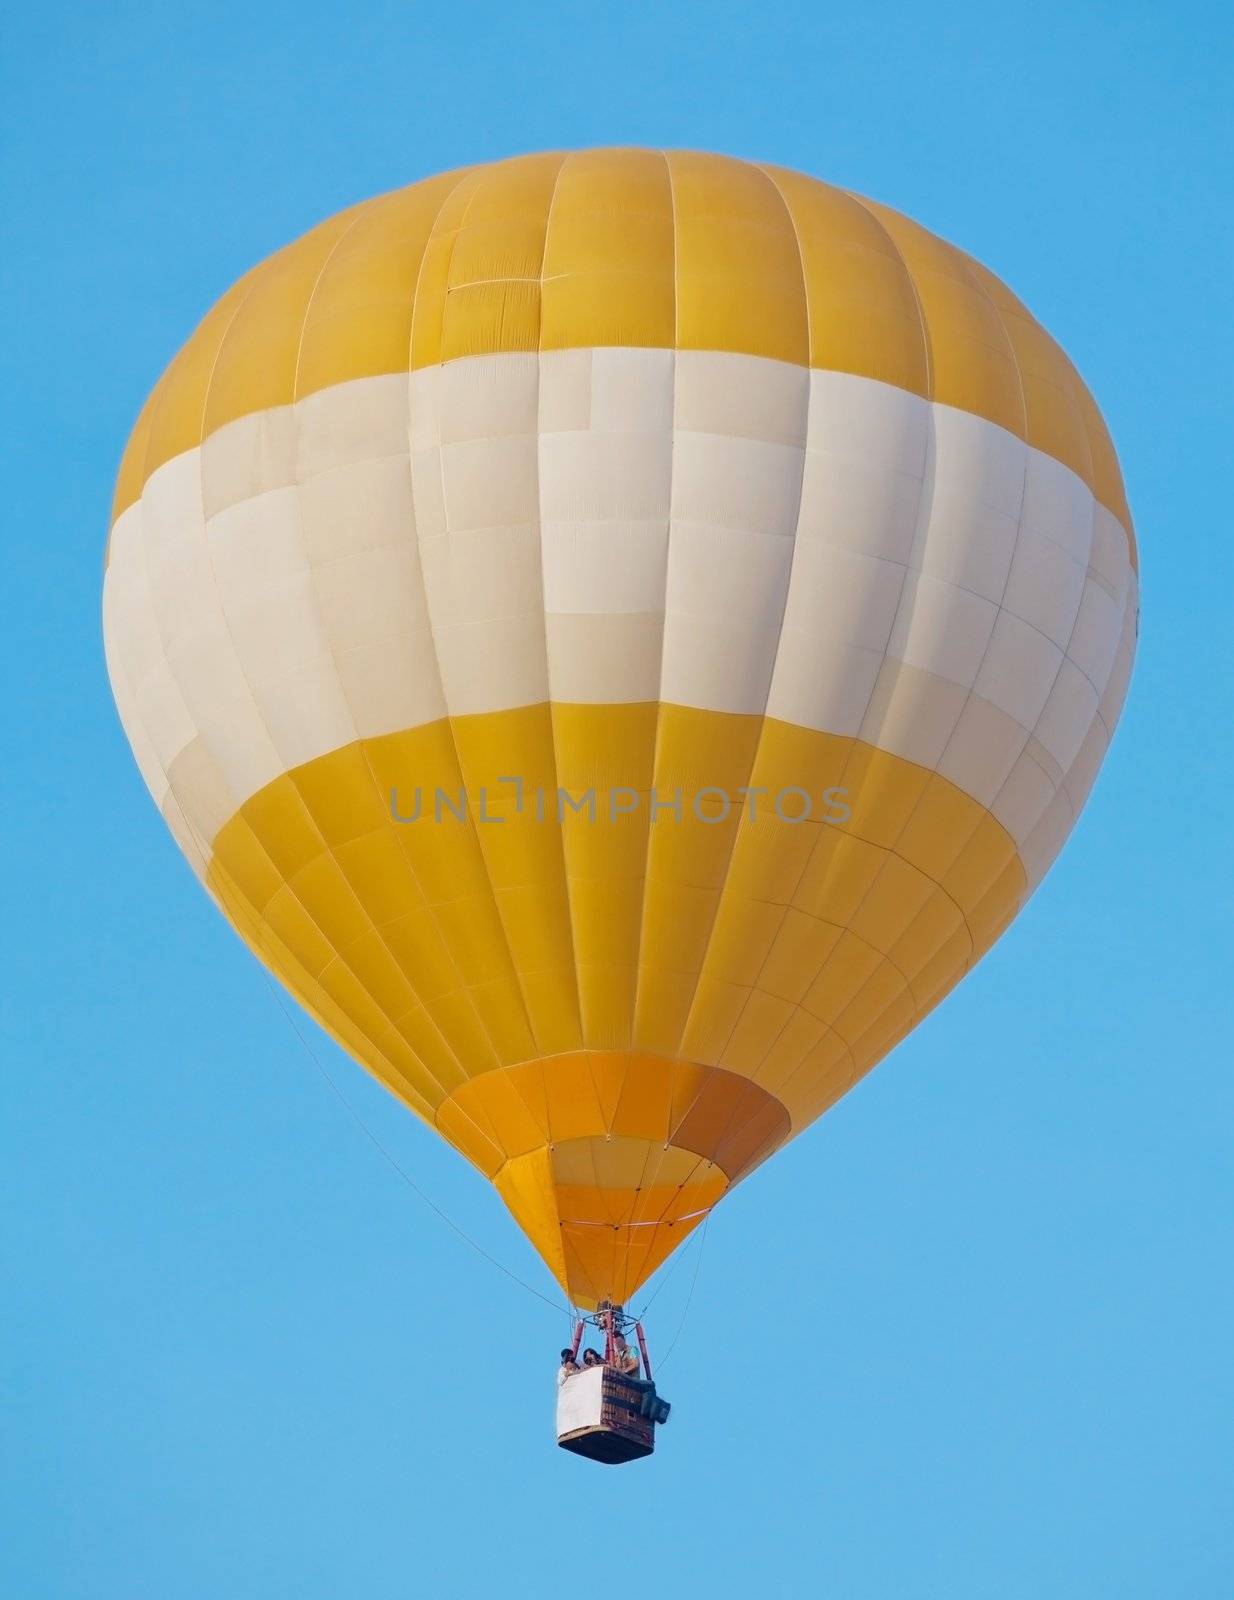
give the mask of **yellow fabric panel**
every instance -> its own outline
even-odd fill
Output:
[[[442,330],[454,245],[474,193],[483,181],[483,169],[468,169],[448,191],[434,220],[415,281],[407,286],[412,305],[412,329],[408,361],[411,370],[439,364],[442,359]]]
[[[1079,472],[1131,533],[1121,476],[1101,415],[1063,354],[997,279],[957,250],[895,212],[798,174],[713,155],[628,149],[532,155],[434,177],[340,213],[262,263],[223,296],[176,357],[135,428],[118,477],[113,518],[134,501],[151,472],[228,421],[349,380],[492,352],[630,345],[741,352],[874,378],[994,420]]]
[[[277,254],[250,276],[248,291],[238,303],[219,344],[217,356],[207,383],[199,430],[202,439],[232,420],[269,408],[291,404],[296,396],[296,381],[305,315],[324,268],[338,244],[375,204],[367,201],[328,220]]]
[[[488,167],[471,170],[437,221],[416,294],[412,365],[420,366],[472,355],[540,348],[540,288],[545,236],[557,176],[564,158],[554,154],[519,157]]]
[[[429,239],[445,199],[467,174],[455,172],[421,182],[371,202],[339,241],[323,266],[304,313],[295,388],[297,398],[331,387],[343,372],[351,379],[404,371],[409,357],[415,288]]]
[[[565,810],[560,834],[568,882],[582,1035],[594,1049],[620,1050],[632,1045],[649,828],[649,806],[659,709],[654,703],[611,708],[611,714],[598,719],[590,706],[556,705],[551,707],[558,782],[578,804],[588,792],[594,792],[597,813],[606,821],[597,827],[586,811]]]
[[[1024,399],[1014,350],[996,306],[971,271],[965,255],[899,213],[870,201],[861,202],[885,230],[911,277],[926,335],[930,371],[928,395],[932,399],[987,418],[1023,438],[1027,437]]]
[[[551,1156],[547,1149],[541,1149],[505,1164],[493,1182],[517,1222],[544,1260],[558,1283],[566,1287],[570,1282],[552,1178]],[[592,1288],[588,1278],[586,1288]]]
[[[809,365],[809,333],[800,253],[792,220],[776,185],[756,167],[724,157],[677,151],[668,156],[676,222],[677,348],[739,351],[803,365]]]
[[[206,396],[222,340],[254,277],[265,269],[267,262],[247,273],[214,305],[163,374],[139,416],[123,453],[113,500],[112,521],[139,498],[145,483],[158,466],[201,443]]]
[[[798,238],[806,296],[810,345],[809,364],[814,368],[862,374],[926,397],[929,393],[928,347],[911,275],[886,230],[855,197],[820,181],[778,166],[764,168],[783,196]]]
[[[539,791],[554,797],[550,815],[555,820],[557,781],[551,708],[543,705],[508,712],[497,718],[460,717],[453,724],[460,771],[469,796],[491,821],[475,827],[485,877],[491,886],[510,959],[523,978],[523,989],[537,1053],[552,1054],[582,1046],[575,950],[560,826],[539,820],[535,808],[520,803],[515,787],[495,781],[502,775],[517,775],[528,792]]]
[[[673,347],[676,335],[675,250],[673,196],[668,160],[658,152],[638,150],[595,150],[568,155],[560,169],[545,244],[543,267],[541,348],[558,349],[598,346]]]
[[[160,465],[187,450],[197,447],[205,436],[205,412],[221,348],[238,311],[258,281],[274,270],[282,252],[248,273],[214,305],[163,376],[159,398],[151,417],[141,483]],[[250,411],[260,409],[260,400],[255,393]]]
[[[167,379],[166,372],[145,401],[133,427],[121,460],[113,497],[112,523],[125,508],[139,500],[148,473],[146,467],[151,421]],[[103,565],[106,569],[110,556],[110,532]]]
[[[674,1053],[681,1047],[740,819],[738,792],[751,773],[762,724],[760,717],[693,711],[670,705],[661,707],[653,785],[663,807],[680,795],[680,821],[676,810],[661,809],[650,829],[642,923],[639,983],[633,1022],[635,1045],[644,1050]],[[726,791],[736,801],[725,821],[703,821],[695,814],[688,798],[713,785]]]
[[[247,897],[217,860],[211,872],[211,888],[222,910],[258,958],[280,975],[317,1022],[412,1109],[429,1122],[433,1119],[435,1098],[426,1098],[411,1076],[406,1075],[396,1060],[382,1052],[379,1043],[365,1033],[354,1018],[327,997],[316,982],[329,959],[329,946],[301,908],[280,923],[278,916],[258,920]],[[237,855],[245,849],[241,839],[236,839]],[[252,855],[263,854],[253,840]]]

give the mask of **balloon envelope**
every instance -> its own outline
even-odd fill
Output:
[[[162,815],[220,907],[257,954],[342,1045],[487,1175],[573,1300],[626,1299],[734,1184],[835,1102],[956,984],[1015,916],[1067,837],[1107,748],[1129,678],[1137,623],[1136,551],[1116,457],[1098,410],[1066,357],[1008,289],[973,260],[893,211],[794,172],[699,153],[607,150],[530,156],[434,177],[335,216],[251,271],[213,308],[149,396],[120,467],[103,596],[107,660],[123,726]]]

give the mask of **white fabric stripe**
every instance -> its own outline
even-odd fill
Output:
[[[405,375],[358,380],[232,424],[158,469],[114,527],[103,602],[106,649],[120,714],[148,786],[165,810],[169,781],[192,826],[210,839],[229,814],[279,773],[349,742],[459,714],[512,708],[548,699],[601,704],[659,699],[716,711],[762,712],[819,731],[858,736],[947,776],[998,816],[1039,872],[1058,847],[1089,788],[1122,703],[1134,651],[1137,590],[1123,528],[1072,472],[991,423],[871,380],[716,352],[601,349],[477,357]]]

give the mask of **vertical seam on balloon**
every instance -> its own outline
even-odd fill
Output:
[[[787,607],[804,495],[804,480],[809,431],[810,402],[813,390],[811,362],[809,297],[802,250],[794,216],[779,186],[765,169],[753,163],[743,163],[768,183],[780,202],[796,242],[803,304],[805,310],[807,352],[804,366],[806,386],[806,410],[801,450],[801,474],[798,485],[798,499],[792,551],[785,581],[777,633],[776,653],[769,667],[762,711],[759,715],[758,733],[754,741],[747,781],[756,769],[762,745],[784,618]],[[693,976],[693,991],[678,1035],[675,1053],[679,1059],[697,1003],[724,898],[724,892],[741,829],[740,816],[735,824],[698,971]],[[677,1121],[677,1127],[698,1102],[706,1083],[705,1073],[690,1106]],[[648,1247],[650,1254],[670,1203],[670,1199],[652,1232]],[[737,1111],[737,1107],[731,1112],[720,1142],[728,1135]],[[697,1164],[677,1188],[679,1192],[698,1170]]]
[[[409,321],[407,371],[409,379],[414,370],[413,361],[418,305],[430,248],[438,236],[437,229],[443,212],[466,182],[474,177],[475,184],[464,205],[463,214],[454,228],[441,305],[442,324],[438,331],[438,362],[430,364],[440,368],[446,364],[441,358],[444,328],[444,316],[449,289],[449,275],[458,236],[465,225],[481,183],[482,168],[470,166],[459,170],[458,178],[442,196],[427,232],[424,245],[411,289],[411,313]]]
[[[892,253],[899,262],[914,301],[922,343],[925,366],[925,400],[932,401],[934,397],[934,360],[928,326],[914,276],[903,253],[893,235],[865,198],[849,190],[839,190],[865,213],[886,240]]]
[[[220,335],[202,391],[200,415],[196,430],[198,439],[183,454],[194,448],[201,449],[206,436],[206,418],[209,398],[224,348],[236,321],[257,287],[258,275],[255,269],[251,274],[251,280],[245,293],[239,297]],[[148,469],[150,457],[150,439],[148,436],[145,462]],[[143,484],[143,498],[146,485],[155,468],[147,472]],[[151,416],[151,436],[156,413]],[[159,410],[167,398],[164,394],[164,400],[160,403]],[[203,499],[203,523],[204,519],[204,503]]]
[[[475,167],[461,169],[458,179],[442,197],[433,221],[429,228],[413,285],[408,333],[408,457],[409,475],[412,485],[413,548],[424,596],[434,663],[443,713],[442,721],[449,735],[454,756],[455,766],[461,777],[462,767],[436,646],[436,638],[428,589],[424,574],[418,526],[416,520],[414,490],[415,475],[412,463],[411,414],[414,398],[412,358],[416,318],[416,309],[426,261],[442,211],[466,181],[476,173]],[[463,975],[435,908],[424,893],[418,875],[408,858],[407,863],[414,880],[420,888],[447,957],[459,981],[459,992],[465,994],[480,1031],[487,1038],[495,1060],[500,1066],[500,1051],[469,986],[464,980]],[[535,1034],[520,977],[514,966],[507,943],[505,953],[510,975],[520,998],[529,1041],[535,1045]],[[480,184],[478,180],[467,200],[462,217],[454,231],[455,243],[469,213]],[[443,511],[445,507],[445,487],[440,438],[438,444],[438,463]],[[504,928],[490,878],[488,882],[494,913],[498,926]],[[483,857],[477,835],[475,846],[483,866]],[[508,1159],[508,1153],[500,1140],[496,1140],[498,1147]],[[473,834],[476,829],[468,811],[468,822]],[[435,369],[440,373],[446,363],[439,361]],[[442,310],[444,318],[445,298],[443,294]],[[447,294],[449,270],[447,265]]]
[[[543,378],[544,274],[554,207],[563,175],[570,156],[564,153],[560,159],[545,214],[538,287],[538,320],[536,362],[537,397],[535,446],[536,458],[536,495],[541,634],[544,652],[544,677],[547,699],[545,711],[553,763],[553,786],[555,795],[559,794],[560,768],[557,744],[557,719],[555,715],[546,603],[543,482],[541,408]],[[559,802],[556,827],[562,891],[565,899],[579,1047],[586,1049],[583,1015],[577,934],[567,855],[564,809]]]
[[[443,210],[477,169],[473,167],[463,169],[458,179],[443,196],[428,233],[412,290],[411,316],[409,321],[407,374],[408,392],[408,464],[412,487],[413,547],[423,590],[433,658],[444,715],[442,719],[453,750],[455,765],[462,777],[462,767],[454,725],[437,648],[437,637],[429,588],[424,576],[419,526],[415,506],[415,473],[412,438],[415,393],[412,354],[415,336],[417,307],[426,262]],[[459,991],[465,994],[480,1029],[488,1040],[498,1065],[502,1055],[464,976],[435,910],[430,903],[430,913],[449,960],[459,979]],[[507,940],[503,954],[522,1008],[529,1041],[535,1046],[537,1040],[523,980],[514,963]],[[467,811],[468,824],[482,867],[496,921],[504,936],[505,926],[471,811]],[[446,516],[443,446],[440,436],[440,412],[438,399],[437,460],[443,512]],[[481,185],[479,177],[467,199],[451,245],[451,262],[458,237]],[[446,291],[442,298],[443,330],[449,270],[447,262]],[[440,360],[434,366],[439,375],[447,363]],[[438,352],[441,356],[442,335],[439,331]],[[507,1159],[510,1153],[500,1146]]]
[[[583,1064],[594,1095],[600,1123],[604,1127],[607,1140],[611,1138],[611,1121],[605,1118],[603,1099],[599,1091],[592,1060],[592,1052],[585,1041],[581,1047],[581,1053],[583,1057]]]
[[[769,705],[775,684],[784,624],[792,591],[800,541],[806,467],[809,449],[811,405],[814,389],[812,328],[809,289],[804,252],[795,216],[787,198],[774,176],[762,164],[751,164],[771,186],[781,203],[792,231],[797,251],[806,321],[806,392],[801,445],[801,467],[791,552],[774,652],[748,779],[754,775],[762,747]],[[725,905],[729,877],[746,821],[744,809],[737,819],[716,906],[699,970],[699,979],[682,1034],[683,1043],[689,1031],[703,975],[706,970],[721,912]],[[721,1060],[748,1009],[753,986],[743,1000],[721,1047],[714,1052],[717,1063]]]
[[[618,1216],[625,1229],[625,1249],[621,1269],[621,1280],[623,1287],[621,1298],[625,1297],[624,1285],[628,1279],[630,1250],[633,1231],[632,1225],[636,1219],[639,1210],[642,1181],[645,1175],[649,1156],[653,1147],[648,1143],[639,1172],[638,1180],[632,1187],[631,1197],[624,1217]],[[616,1253],[615,1249],[614,1275],[616,1279]],[[611,1142],[611,1133],[608,1138]]]
[[[157,387],[165,391],[152,410],[143,454],[141,488],[138,498],[143,499],[149,479],[159,468],[201,446],[205,436],[205,419],[209,393],[224,344],[239,314],[248,301],[257,285],[258,269],[254,268],[247,274],[247,288],[240,294],[221,332],[202,391],[200,414],[196,429],[197,439],[183,450],[151,466],[152,439],[155,421],[167,399],[172,371],[193,340],[201,325],[177,353],[160,379]],[[235,287],[239,288],[246,281],[243,277]],[[217,302],[203,321],[219,306]]]
[[[539,1043],[522,974],[516,964],[510,947],[505,920],[474,820],[468,807],[468,824],[474,839],[475,846],[497,924],[501,931],[504,947],[504,955],[521,1003],[530,1041],[539,1049]],[[463,764],[461,760],[453,715],[445,687],[445,682],[436,648],[437,632],[427,582],[425,588],[426,607],[430,628],[445,714],[445,725],[449,735],[457,769],[463,778]],[[473,205],[482,187],[482,177],[477,175],[477,180],[471,192],[467,197],[462,216],[454,229],[446,275],[446,284],[442,299],[442,326],[439,336],[439,358],[444,344],[444,321],[449,292],[449,276],[459,236],[465,227]],[[440,398],[438,394],[438,434],[437,461],[442,507],[447,519],[445,535],[449,539],[448,515],[444,463],[444,442],[440,437]],[[488,1035],[487,1027],[469,988],[462,985],[476,1014],[481,1029]],[[413,304],[412,332],[414,337],[415,300],[418,296],[428,250],[426,245],[425,255],[422,259]],[[411,364],[409,355],[409,431],[411,423],[411,404],[414,398],[414,390],[411,385]],[[438,359],[435,370],[440,375],[448,364],[445,360]],[[443,200],[442,209],[464,180],[460,179],[460,183]],[[419,526],[417,522],[417,556],[420,560]],[[495,1042],[489,1034],[495,1055],[500,1062],[500,1054],[496,1049]],[[478,170],[469,168],[469,175]],[[409,461],[410,457],[410,440],[409,436]],[[423,564],[421,559],[421,570],[423,574]]]
[[[644,1145],[642,1165],[639,1169],[639,1181],[635,1182],[631,1215],[640,1207],[640,1196],[647,1185],[647,1167],[659,1141],[642,1134]],[[672,1100],[672,1069],[664,1077],[664,1092],[671,1103]],[[623,1100],[624,1082],[619,1091],[612,1112],[614,1121]],[[633,1065],[635,1051],[627,1050],[622,1053],[626,1058],[626,1071]]]
[[[656,793],[656,776],[659,770],[664,701],[664,677],[668,624],[668,590],[672,551],[674,478],[676,455],[676,389],[680,349],[680,296],[677,204],[670,151],[661,152],[665,166],[673,231],[673,263],[672,274],[674,329],[672,354],[672,399],[669,428],[669,467],[662,620],[655,723],[653,734],[651,770],[652,795]],[[647,831],[635,983],[632,1011],[632,1031],[637,1033],[640,995],[642,991],[644,970],[643,953],[650,895],[654,818],[650,818]],[[647,1153],[656,1157],[649,1179],[646,1157],[640,1175],[640,1187],[654,1187],[667,1150],[671,1132],[674,1085],[680,1063],[670,1058],[667,1075],[664,1138]]]
[[[775,949],[776,940],[783,929],[784,923],[786,923],[788,914],[801,883],[813,855],[813,848],[811,848],[810,854],[803,865],[791,895],[781,910],[781,916],[775,933],[771,939],[771,943],[767,950],[767,954],[760,963],[759,968],[743,1001],[733,1024],[723,1047],[726,1051],[739,1026],[747,1011],[751,1002],[751,998],[754,994],[755,990],[759,990],[759,984],[760,980],[767,969],[767,963],[771,956],[771,950]],[[797,248],[799,248],[800,259],[802,259],[802,289],[807,297],[807,318],[808,316],[808,292],[807,283],[805,283],[805,259],[800,248],[800,236],[797,232],[797,226],[795,226],[795,220],[792,216],[792,211],[781,193],[781,202],[783,202],[794,230],[794,234],[797,235]],[[810,430],[808,430],[808,405],[807,408],[807,434],[805,434],[805,442],[803,442],[802,461],[802,495],[805,482],[805,463],[808,457],[808,450],[810,450]],[[856,746],[856,740],[850,745],[841,776],[846,773]],[[799,500],[799,509],[797,509],[797,528],[794,535],[794,561],[795,559],[795,547],[800,536],[800,498]],[[789,583],[786,587],[786,595],[784,595],[784,614],[787,614],[787,596],[791,591],[792,571],[789,571]],[[904,571],[904,579],[901,579],[901,598],[903,598],[904,583],[907,578],[907,567]],[[888,633],[888,642],[890,642],[891,630],[895,629],[895,616],[893,616]],[[813,370],[810,370],[810,394],[813,394]],[[762,735],[763,731],[760,727],[759,742],[759,747],[762,746]],[[871,689],[871,699],[874,692],[874,685],[877,686],[877,677],[875,677],[875,682]],[[907,276],[907,267],[902,258],[901,263]],[[768,682],[768,704],[770,704],[770,682]],[[763,724],[767,716],[767,709],[763,709]],[[768,1045],[767,1053],[763,1054],[763,1059],[765,1059],[765,1054],[770,1053],[771,1045]],[[783,634],[783,616],[781,616],[781,634]],[[779,641],[776,645],[776,657],[779,653]],[[755,749],[755,765],[757,765],[757,749]],[[925,339],[925,335],[922,324],[922,338]],[[771,183],[775,184],[775,179],[770,179]],[[927,359],[928,357],[928,340],[927,342]],[[920,516],[920,501],[919,503],[919,518]],[[896,244],[891,242],[894,249]],[[722,1056],[723,1050],[718,1055]],[[926,481],[922,479],[922,485]],[[884,652],[887,646],[883,646]],[[826,967],[826,961],[822,964]],[[779,193],[779,187],[775,186],[778,191]],[[818,976],[816,973],[815,981]],[[821,837],[821,831],[818,836]],[[821,973],[821,967],[818,972]]]
[[[662,1143],[649,1138],[645,1139],[645,1147],[628,1219],[625,1260],[623,1266],[624,1282],[629,1283],[629,1262],[630,1250],[633,1240],[633,1222],[638,1219],[645,1192],[653,1186],[661,1170],[668,1140],[668,1128],[666,1123],[666,1138]],[[673,1075],[676,1065],[670,1067],[667,1075],[666,1094],[669,1121],[671,1122],[671,1108],[673,1096]],[[649,1166],[654,1156],[655,1162],[650,1184],[648,1180]],[[653,1226],[648,1249],[654,1244],[656,1230]]]
[[[805,860],[783,909],[779,924],[751,986],[751,990],[756,989],[765,972],[777,939],[787,919],[788,911],[795,908],[794,902],[823,836],[820,829],[819,837]],[[926,443],[926,465],[923,471],[918,497],[918,503],[913,540],[915,547],[917,534],[916,529],[920,527],[923,513],[926,481],[930,481],[932,494],[933,440],[934,436],[932,402],[927,399],[924,403],[927,409],[929,424]],[[858,748],[877,750],[881,749],[874,740],[861,737],[860,732],[851,739],[840,775],[842,779],[846,777]],[[892,637],[907,583],[910,569],[906,564],[902,575],[896,609],[892,616],[884,646],[883,666],[886,666],[886,651]],[[874,693],[882,674],[882,667],[875,678],[859,728],[863,728]],[[817,969],[807,989],[819,980],[831,956],[831,951]],[[837,859],[830,866],[824,880],[824,888],[839,864]],[[841,940],[846,933],[851,933],[851,918],[849,923],[845,924],[840,934]],[[857,805],[852,810],[857,812]],[[860,839],[860,835],[853,836]]]
[[[930,790],[929,778],[908,813],[895,836],[886,847],[887,854],[872,877],[853,911],[848,924],[850,929],[883,876],[891,856],[898,855],[897,846],[917,815],[925,796]],[[1021,443],[1024,454],[1023,461],[1024,466],[1020,494],[1020,516],[1017,526],[1016,539],[1013,544],[1000,599],[996,605],[989,637],[974,675],[974,685],[986,659],[1002,607],[1014,562],[1022,525],[1029,453],[1027,438],[1021,435]],[[1027,407],[1014,346],[997,310],[979,285],[975,285],[994,311],[1015,371],[1020,394],[1022,425],[1025,436],[1027,432]],[[951,745],[965,710],[974,697],[975,690],[970,687],[965,694],[965,698],[956,717],[955,722],[930,770],[932,777],[941,777],[939,766]],[[924,553],[928,538],[929,528],[933,521],[933,490],[932,486],[931,502],[924,529],[919,529],[924,535],[920,543],[915,535],[913,553],[917,560],[916,573],[919,578],[925,574]],[[981,806],[981,813],[969,835],[958,851],[948,870],[953,870],[976,834],[989,810],[989,806]],[[977,941],[968,922],[968,917],[963,912],[965,925],[969,930],[970,949],[966,964],[966,971],[976,959]],[[855,1004],[877,976],[877,970],[850,999],[849,1004]],[[906,986],[916,1008],[920,1009],[915,992],[911,983]],[[933,423],[935,402],[931,401],[932,439],[938,437]],[[895,693],[894,688],[886,706],[889,711]],[[914,599],[910,607],[910,624],[912,611],[915,607],[915,590]],[[889,954],[884,954],[884,959],[893,967]],[[964,265],[957,252],[957,258],[962,269]],[[935,471],[933,486],[937,485],[937,472]],[[937,883],[938,888],[942,891],[942,883]]]
[[[931,508],[936,480],[935,462],[937,449],[933,397],[933,363],[928,328],[914,278],[907,261],[891,233],[860,197],[848,191],[842,191],[867,214],[886,239],[893,254],[899,262],[914,299],[926,365],[925,417],[927,422],[926,458],[918,494],[918,506],[909,561],[917,549],[919,536],[923,526],[928,526],[929,514],[926,504],[926,484],[930,484],[930,502]],[[857,748],[862,744],[878,746],[875,740],[861,737],[882,674],[888,663],[886,651],[893,636],[908,585],[911,568],[906,564],[901,578],[899,597],[890,623],[886,642],[883,648],[883,663],[875,677],[858,729],[858,735],[850,746],[841,773],[841,780],[847,775]],[[779,925],[750,990],[757,988],[767,964],[814,854],[813,848],[801,869],[783,910]],[[807,988],[818,982],[830,959],[830,952],[817,969]],[[837,868],[839,851],[829,866],[824,879],[824,889]],[[877,970],[847,1002],[853,1004],[877,974]],[[895,693],[894,681],[887,698],[888,710]],[[852,916],[843,930],[851,933]]]
[[[646,1138],[645,1148],[637,1182],[634,1186],[634,1199],[631,1209],[631,1221],[637,1218],[642,1204],[642,1197],[647,1187],[647,1176],[649,1163],[656,1152],[656,1142]],[[657,1175],[662,1162],[657,1158]],[[626,1271],[628,1272],[628,1253],[627,1249]]]
[[[845,191],[848,196],[871,220],[883,235],[899,263],[914,300],[926,366],[926,417],[927,425],[926,454],[918,497],[918,505],[908,559],[910,564],[919,547],[918,542],[932,517],[934,496],[937,483],[937,431],[934,407],[934,387],[935,371],[932,346],[928,325],[914,275],[904,254],[891,232],[861,196]],[[913,568],[906,562],[896,609],[893,614],[884,649],[883,667],[888,664],[886,652],[893,636]],[[873,685],[858,728],[858,739],[862,735],[882,672],[881,668]],[[894,696],[899,675],[898,669],[887,697],[887,705],[880,723],[881,729]],[[841,777],[846,775],[852,755],[851,749]],[[873,738],[861,741],[881,749]],[[929,486],[929,502],[927,507],[926,492],[927,482]],[[897,669],[904,663],[894,663]]]
[[[770,185],[781,202],[797,243],[803,301],[806,313],[807,357],[805,366],[806,392],[806,410],[801,451],[801,476],[798,486],[798,502],[792,552],[786,577],[777,636],[777,647],[787,607],[803,502],[806,449],[809,433],[809,412],[813,386],[809,361],[809,305],[803,257],[791,208],[773,178],[761,168],[750,164]],[[740,815],[734,825],[727,858],[698,971],[693,975],[694,987],[677,1042],[675,1053],[679,1061],[683,1059],[683,1048],[697,1005],[721,910],[725,902],[725,891],[743,822]],[[751,756],[748,777],[754,774],[762,746],[776,663],[774,656],[768,674],[764,704]],[[691,1113],[706,1087],[707,1076],[705,1068],[692,1102],[670,1126],[665,1144],[671,1142],[673,1133]],[[670,1195],[653,1230],[648,1246],[650,1252],[672,1201]],[[677,1193],[693,1179],[703,1161],[713,1164],[709,1158],[700,1158],[677,1186]],[[717,1149],[728,1136],[740,1106],[740,1101],[731,1112],[717,1143]]]
[[[770,665],[746,785],[757,769],[765,738],[768,712],[775,683],[784,623],[790,599],[800,540],[806,468],[810,435],[811,405],[814,389],[809,288],[801,239],[792,208],[775,178],[763,166],[751,163],[750,168],[761,176],[779,200],[796,246],[806,326],[805,403],[801,434],[801,458],[791,550],[775,637],[775,650]],[[725,904],[728,881],[746,820],[743,809],[736,821],[690,1005],[678,1044],[680,1052],[694,1016],[721,912]],[[750,995],[746,994],[722,1047],[716,1054],[717,1061],[728,1046],[748,1007]]]
[[[303,351],[305,332],[314,301],[326,273],[339,250],[361,222],[371,217],[376,210],[396,197],[387,195],[360,203],[350,222],[342,229],[323,259],[305,301],[300,323],[295,361],[293,367],[290,404],[294,407],[299,397],[299,374]]]
[[[674,323],[673,345],[671,352],[671,395],[668,448],[669,462],[665,524],[665,550],[662,595],[660,657],[657,681],[655,720],[652,732],[650,775],[653,795],[659,762],[663,713],[664,672],[668,621],[668,585],[671,562],[673,519],[673,483],[675,466],[676,410],[676,381],[679,356],[678,343],[680,326],[676,195],[670,153],[662,150],[668,192],[669,212],[673,233],[673,261],[671,275]],[[646,833],[637,946],[634,953],[634,990],[631,1001],[630,1028],[630,1046],[632,1051],[638,1047],[640,1002],[644,992],[644,957],[650,894],[654,818],[650,818]]]

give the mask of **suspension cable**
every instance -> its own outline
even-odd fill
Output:
[[[662,1371],[676,1346],[684,1329],[696,1288],[702,1263],[704,1246],[710,1221],[710,1214],[700,1231],[699,1243],[692,1280],[680,1321],[673,1338],[664,1356],[657,1359],[657,1372]]]
[[[665,1273],[653,1291],[635,1314],[635,1320],[642,1322],[662,1291],[675,1276],[686,1257],[687,1251],[683,1250],[674,1254]]]

